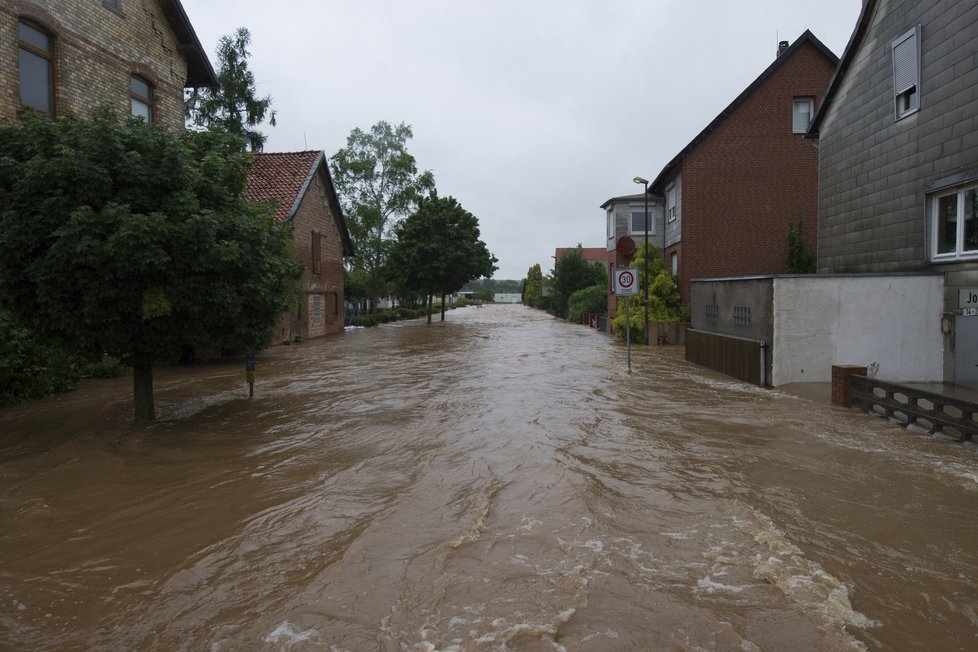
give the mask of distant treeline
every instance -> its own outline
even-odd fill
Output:
[[[522,289],[522,280],[507,280],[485,279],[480,279],[467,283],[462,289],[462,291],[469,292],[487,291],[495,293],[521,293]]]

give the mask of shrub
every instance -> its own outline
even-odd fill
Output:
[[[587,313],[600,314],[606,314],[607,308],[607,288],[605,284],[600,285],[595,285],[575,292],[570,295],[568,302],[568,320],[577,323],[581,322],[583,314]]]
[[[76,386],[78,378],[71,356],[59,347],[38,343],[31,331],[17,322],[12,315],[0,308],[0,330],[4,335],[0,340],[0,405],[7,405],[60,392],[69,391]]]

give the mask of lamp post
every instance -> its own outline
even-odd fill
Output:
[[[648,289],[650,280],[649,275],[649,224],[648,201],[648,180],[637,176],[633,178],[633,183],[642,184],[644,188],[643,196],[644,200],[644,273],[645,277],[644,290],[644,301],[645,307],[644,316],[645,320],[644,325],[644,341],[647,346],[649,345],[649,302]]]

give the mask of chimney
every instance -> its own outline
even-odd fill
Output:
[[[780,56],[784,51],[788,49],[789,45],[789,41],[779,41],[778,46],[777,56]]]

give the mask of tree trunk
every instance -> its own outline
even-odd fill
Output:
[[[427,318],[427,324],[431,324],[432,320],[431,318],[433,303],[433,293],[428,295]]]
[[[442,293],[441,298],[441,317],[440,319],[442,322],[445,321],[446,306],[446,295]]]
[[[138,365],[133,367],[133,383],[134,417],[136,421],[155,421],[155,410],[153,396],[153,386],[152,365]]]

